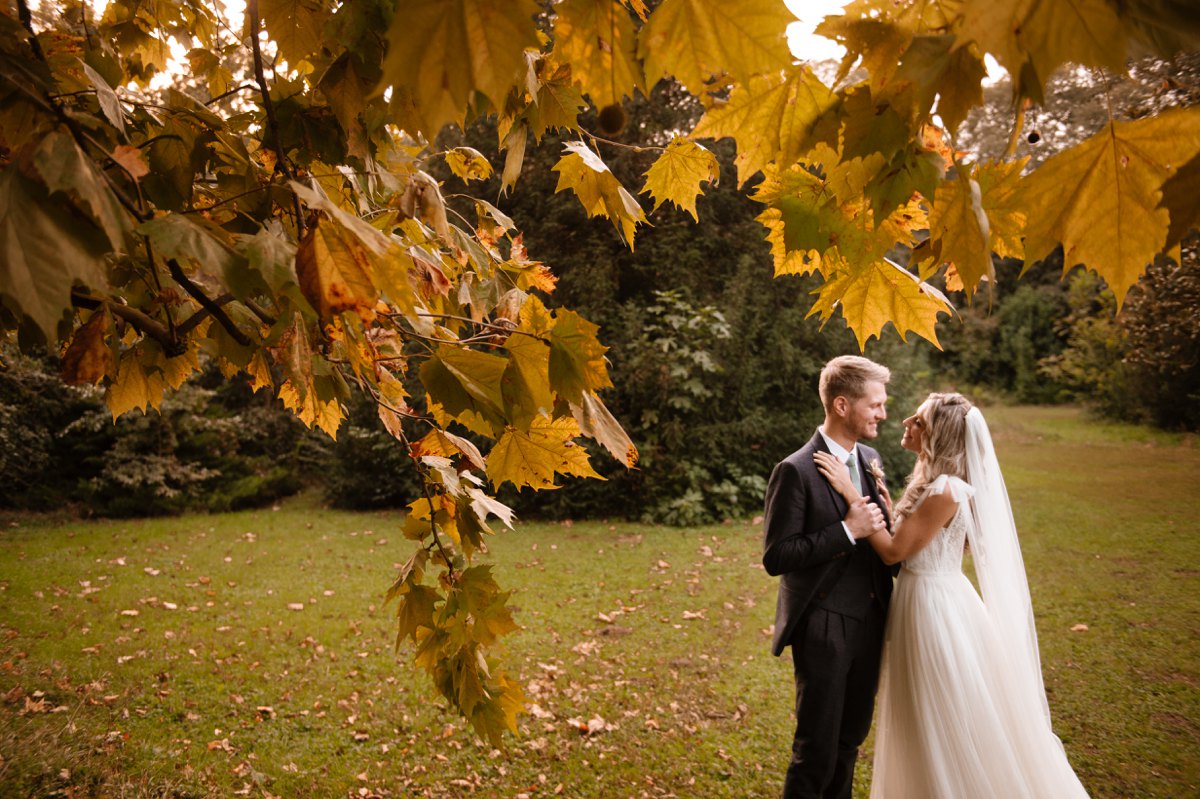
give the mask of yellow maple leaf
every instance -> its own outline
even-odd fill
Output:
[[[644,79],[635,55],[636,37],[632,17],[620,0],[566,0],[555,7],[554,45],[556,58],[570,64],[570,75],[597,108],[618,104],[637,89],[645,93]]]
[[[655,201],[654,211],[665,201],[669,201],[688,213],[697,221],[696,198],[701,192],[700,183],[707,182],[715,186],[719,178],[720,166],[714,154],[697,143],[687,141],[677,136],[645,173],[646,181],[641,193],[650,193]]]
[[[311,386],[305,388],[302,396],[300,390],[291,380],[287,380],[279,388],[278,397],[288,409],[293,411],[302,422],[310,428],[317,426],[336,441],[337,433],[343,414],[340,404],[336,399],[321,400]]]
[[[370,277],[370,253],[359,239],[330,217],[318,216],[298,245],[296,256],[297,281],[304,295],[326,321],[342,311],[354,311],[367,321],[374,318],[376,292]]]
[[[1023,236],[1026,214],[1015,202],[1016,192],[1023,170],[1030,158],[1025,157],[1011,162],[985,162],[974,167],[974,176],[981,190],[981,204],[989,222],[989,248],[1001,257],[1024,259]]]
[[[880,259],[865,263],[847,262],[849,269],[824,284],[814,292],[819,297],[808,315],[819,315],[824,324],[840,308],[844,319],[855,335],[860,347],[864,349],[868,340],[880,334],[885,324],[892,322],[903,341],[908,331],[912,331],[940,348],[935,329],[938,315],[952,312],[948,301],[936,289],[918,280],[916,276],[887,259]]]
[[[797,20],[780,0],[743,0],[733,3],[722,0],[664,0],[649,17],[640,34],[638,54],[644,60],[647,79],[653,82],[666,75],[673,76],[696,96],[702,94],[711,78],[726,75],[734,81],[744,81],[752,76],[774,71],[788,66],[792,60],[786,37],[786,27]]]
[[[580,433],[578,425],[572,417],[565,417],[554,420],[542,415],[535,421],[527,432],[508,427],[487,457],[487,473],[494,486],[511,481],[516,488],[528,486],[538,490],[555,488],[555,474],[600,478],[590,465],[587,451],[573,440]]]
[[[629,468],[635,467],[640,454],[630,437],[604,404],[597,396],[589,392],[583,394],[581,404],[570,403],[572,414],[579,425],[581,432],[599,443],[615,458]]]
[[[249,375],[251,388],[255,392],[263,388],[271,388],[274,384],[270,368],[262,350],[257,350],[244,370]]]
[[[556,193],[569,189],[573,190],[583,206],[589,218],[598,215],[603,215],[608,217],[632,250],[634,243],[634,237],[637,224],[646,222],[645,216],[639,204],[620,183],[596,153],[590,150],[584,142],[569,142],[563,145],[567,152],[552,169],[560,174]]]
[[[505,98],[525,65],[524,48],[539,48],[535,16],[541,11],[533,0],[411,0],[398,9],[387,35],[389,43],[377,92],[393,86],[391,107],[402,114],[403,122],[410,133],[423,132],[431,142],[446,123],[463,121],[474,90],[489,99],[495,108],[503,108]]]
[[[460,146],[445,152],[445,159],[452,172],[465,182],[473,180],[484,180],[491,176],[493,170],[490,163],[483,154],[473,148],[465,146]]]
[[[884,16],[876,14],[869,16],[857,16],[851,13],[827,17],[815,28],[815,33],[837,42],[845,48],[846,52],[839,69],[838,80],[844,79],[854,65],[861,59],[861,66],[868,72],[871,88],[877,91],[885,85],[898,67],[901,56],[913,39],[913,31]]]
[[[1112,290],[1119,304],[1152,259],[1166,247],[1170,216],[1168,209],[1160,206],[1163,184],[1200,152],[1200,107],[1171,110],[1155,117],[1129,122],[1111,122],[1093,137],[1047,160],[1021,183],[1014,201],[1026,210],[1025,247],[1027,262],[1040,261],[1061,242],[1064,249],[1064,269],[1081,263],[1100,274]]]
[[[799,160],[812,146],[811,136],[825,113],[837,107],[840,101],[806,66],[793,66],[785,71],[751,78],[744,84],[735,86],[727,102],[716,104],[705,113],[692,133],[692,137],[733,138],[737,145],[736,164],[739,186],[774,161],[782,170]]]
[[[159,410],[166,385],[161,372],[156,366],[147,367],[143,362],[143,353],[140,347],[123,352],[118,363],[117,378],[109,384],[105,396],[105,402],[115,420],[121,415],[136,408],[145,413],[148,406]]]
[[[1014,92],[1042,103],[1044,84],[1059,66],[1067,62],[1092,67],[1104,67],[1118,73],[1124,73],[1129,30],[1110,3],[1105,0],[965,0],[962,7],[961,35],[964,40],[974,40],[982,50],[992,53],[1013,78]]]
[[[982,279],[994,280],[994,270],[989,246],[990,226],[982,204],[980,185],[973,179],[970,168],[959,165],[956,177],[942,182],[937,188],[929,221],[930,238],[938,244],[941,259],[954,264],[957,277],[969,299]]]

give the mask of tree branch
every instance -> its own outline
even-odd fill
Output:
[[[71,302],[74,307],[93,309],[104,306],[115,316],[119,317],[131,325],[140,332],[158,342],[169,358],[181,355],[188,349],[177,339],[173,338],[165,325],[137,309],[114,301],[110,299],[88,293],[81,289],[72,289]]]
[[[230,335],[235,341],[243,346],[251,346],[253,341],[243,332],[236,325],[215,301],[210,298],[193,282],[185,275],[177,260],[172,258],[167,260],[170,273],[175,281],[213,317]]]
[[[279,129],[273,101],[266,81],[259,38],[261,19],[258,8],[258,0],[248,0],[246,4],[246,13],[249,17],[250,25],[250,34],[255,77],[263,103],[273,148],[277,156],[276,165],[289,180],[295,180],[295,176],[287,162],[287,156],[283,150],[279,137]],[[303,211],[298,197],[293,193],[294,210],[296,221],[297,237],[302,239],[304,231]]]

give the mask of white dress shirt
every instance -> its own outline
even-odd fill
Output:
[[[826,434],[821,425],[818,430],[831,454],[846,466],[852,452],[843,447]],[[847,525],[843,519],[842,525],[852,544],[858,544]],[[856,460],[862,458],[857,449],[857,442],[854,447]]]

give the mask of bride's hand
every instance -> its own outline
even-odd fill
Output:
[[[879,495],[885,506],[889,516],[893,514],[893,502],[889,492],[885,484],[882,480],[878,479],[876,481],[876,485]]]
[[[852,501],[860,496],[859,492],[854,488],[844,463],[829,453],[821,452],[814,452],[814,460],[818,469],[834,489],[844,496],[848,501]]]

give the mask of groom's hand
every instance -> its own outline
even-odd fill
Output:
[[[861,497],[851,504],[844,521],[852,536],[856,540],[868,537],[878,532],[886,530],[885,518],[881,509],[876,504],[865,497]]]

